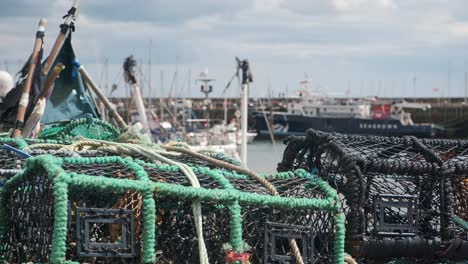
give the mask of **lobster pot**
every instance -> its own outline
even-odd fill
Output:
[[[292,208],[259,207],[246,204],[242,206],[243,224],[243,236],[248,244],[252,247],[252,263],[296,263],[290,244],[291,239],[295,239],[304,263],[335,263],[334,244],[335,238],[335,220],[333,212],[326,210],[321,210]],[[273,176],[265,177],[278,191],[280,197],[298,197],[321,200],[326,199],[326,194],[315,185],[310,185],[310,179],[296,177],[283,179]],[[254,180],[246,177],[232,177],[227,177],[236,188],[248,192],[261,193],[267,195],[271,193],[268,189]]]
[[[65,156],[39,155],[27,159],[23,171],[10,178],[5,184],[1,204],[3,226],[2,251],[3,258],[10,263],[44,262],[59,263],[67,261],[76,261],[82,263],[197,263],[205,249],[210,263],[234,263],[240,258],[249,259],[254,263],[294,263],[299,257],[306,263],[342,263],[344,254],[344,223],[337,194],[325,181],[302,170],[265,176],[255,179],[225,170],[212,169],[205,167],[191,167],[192,176],[184,174],[179,167],[114,156],[100,157],[71,157],[63,151],[49,151],[54,154]],[[202,238],[206,247],[199,246]],[[82,152],[84,156],[92,152]]]
[[[193,207],[193,200],[180,197],[173,195],[162,195],[156,192],[154,196],[156,203],[156,238],[157,244],[156,251],[157,263],[199,263],[199,249]],[[224,263],[224,259],[223,244],[229,243],[229,238],[230,214],[227,205],[214,201],[204,200],[200,202],[202,217],[202,221],[203,237],[206,245],[208,257],[211,263]],[[191,184],[189,180],[177,167],[169,166],[161,166],[157,167],[152,164],[146,163],[144,167],[151,181],[156,182],[167,183],[179,186],[190,187]],[[202,189],[223,189],[222,185],[215,180],[207,173],[197,173],[197,177]]]
[[[269,207],[257,203],[239,202],[242,225],[241,234],[244,243],[248,245],[252,263],[295,263],[290,244],[290,239],[295,239],[304,263],[334,263],[335,256],[334,243],[340,238],[335,238],[335,228],[334,224],[336,211],[331,210],[305,209],[277,207]],[[193,208],[193,200],[188,200],[173,196],[161,195],[156,192],[155,197],[157,208],[157,263],[199,263],[199,250]],[[210,263],[225,263],[226,247],[231,239],[235,205],[226,202],[222,203],[215,200],[208,199],[201,201],[203,237],[208,251],[208,256]],[[197,172],[197,178],[202,188],[210,190],[219,190],[226,189],[226,185],[221,184],[220,178],[227,180],[233,189],[249,194],[261,195],[266,199],[272,199],[271,191],[258,182],[243,175],[201,168]],[[327,194],[317,186],[311,183],[311,179],[296,177],[281,178],[275,175],[264,178],[278,190],[280,197],[314,199],[325,201]],[[159,167],[145,165],[145,169],[152,181],[169,183],[189,187],[192,183],[175,167]]]
[[[468,246],[465,229],[459,227],[453,218],[459,217],[466,221],[466,174],[456,172],[467,164],[465,157],[468,147],[467,141],[441,140],[422,140],[412,137],[399,138],[387,137],[359,136],[323,133],[309,129],[305,137],[290,137],[282,161],[278,165],[279,170],[299,168],[315,171],[339,191],[347,222],[346,226],[347,234],[346,241],[347,251],[355,257],[362,257],[368,259],[388,259],[396,257],[404,257],[428,261],[434,259],[463,259],[467,258]]]
[[[455,243],[460,243],[464,244],[468,239],[468,188],[468,162],[462,162],[459,160],[451,160],[442,167],[444,172],[450,180],[446,185],[446,189],[449,190],[452,195],[450,200],[452,205],[452,218],[450,219],[452,224],[447,232],[447,236]],[[468,246],[465,246],[464,257],[468,260]]]
[[[132,189],[124,190],[103,186],[99,178],[105,178],[119,180],[130,180],[135,179],[135,173],[120,159],[106,161],[97,159],[86,159],[86,163],[74,158],[65,159],[53,158],[49,156],[40,162],[28,161],[25,172],[17,175],[6,185],[3,205],[7,216],[6,230],[3,239],[4,247],[4,259],[11,263],[21,263],[32,262],[36,263],[55,262],[61,257],[71,261],[109,263],[132,263],[139,262],[140,257],[141,235],[144,228],[142,222],[142,194]],[[82,181],[72,182],[53,177],[61,173],[67,178],[80,177]],[[52,235],[57,241],[61,239],[65,244],[64,248],[52,248]]]

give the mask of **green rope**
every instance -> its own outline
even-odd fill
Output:
[[[333,244],[334,252],[334,262],[337,263],[344,263],[345,254],[344,252],[345,230],[345,218],[343,214],[336,213],[334,217],[335,225],[335,232]]]
[[[141,252],[142,258],[142,263],[155,263],[156,231],[156,215],[155,202],[152,191],[146,191],[143,195],[143,203],[142,207],[143,217],[143,231]]]
[[[455,223],[462,227],[463,229],[468,230],[468,222],[464,220],[457,216],[453,216],[452,219]]]
[[[8,138],[0,137],[0,143],[6,143],[10,144],[12,143],[16,145],[19,149],[23,149],[28,146],[28,144],[24,139],[20,137],[14,138]]]
[[[66,181],[67,175],[65,174],[59,174],[60,176],[55,178],[53,182],[54,208],[54,224],[52,237],[51,258],[51,263],[61,263],[65,262],[66,258],[66,239],[67,231],[68,209],[68,185]]]
[[[304,178],[309,180],[308,185],[316,187],[323,195],[324,199],[293,197],[285,197],[245,192],[235,189],[229,180],[230,177],[246,178],[249,176],[230,172],[226,170],[212,169],[204,167],[191,167],[195,174],[206,174],[221,185],[224,189],[208,189],[151,181],[145,171],[144,166],[154,167],[164,171],[173,172],[182,172],[179,167],[165,164],[159,165],[129,158],[123,158],[118,156],[83,158],[60,158],[47,155],[42,155],[28,159],[25,170],[7,181],[5,185],[5,190],[13,190],[28,173],[36,173],[40,167],[53,182],[54,206],[54,230],[52,236],[51,263],[65,263],[66,251],[66,239],[68,190],[78,188],[85,190],[102,191],[111,191],[115,193],[124,193],[130,191],[139,192],[143,198],[143,223],[141,257],[142,263],[154,263],[155,259],[156,239],[156,213],[155,202],[153,192],[163,196],[175,197],[180,200],[184,199],[206,201],[222,204],[227,207],[230,213],[229,223],[230,233],[230,243],[226,246],[237,252],[244,252],[248,247],[242,239],[242,225],[241,204],[247,204],[265,207],[322,210],[330,211],[334,214],[335,230],[334,245],[335,263],[343,263],[344,253],[344,216],[339,214],[340,206],[337,192],[329,186],[326,182],[303,170],[262,176],[268,179],[290,179],[296,177]],[[84,164],[102,164],[119,163],[129,168],[135,175],[135,179],[118,179],[101,176],[91,176],[72,172],[67,174],[61,167],[63,163]]]

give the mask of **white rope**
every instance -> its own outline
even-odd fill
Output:
[[[191,184],[195,188],[199,188],[201,187],[197,177],[190,167],[185,164],[180,163],[167,158],[153,151],[146,148],[135,145],[127,146],[130,144],[125,144],[125,146],[129,147],[137,152],[141,149],[141,154],[151,158],[155,158],[158,160],[168,164],[178,166],[182,172],[186,175]],[[199,200],[195,200],[192,204],[192,211],[193,211],[196,230],[197,233],[200,259],[200,264],[208,264],[209,262],[206,246],[204,241],[202,219],[201,204]]]

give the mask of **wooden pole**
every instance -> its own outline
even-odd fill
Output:
[[[34,76],[34,75],[38,61],[38,56],[41,49],[43,45],[43,39],[46,23],[46,19],[40,19],[38,29],[36,33],[36,38],[32,54],[30,60],[27,78],[26,79],[21,97],[18,108],[16,120],[15,125],[13,132],[11,136],[14,138],[20,136],[24,124],[24,120],[26,109],[29,103],[29,98],[30,90]]]
[[[30,137],[33,133],[41,119],[45,111],[47,100],[47,96],[54,86],[55,81],[61,72],[66,67],[62,63],[58,62],[55,66],[52,73],[48,77],[45,82],[44,87],[42,90],[37,102],[31,114],[26,122],[21,134],[25,138]]]
[[[44,87],[40,94],[39,98],[45,98],[53,88],[54,87],[53,85],[55,81],[58,77],[61,72],[65,69],[65,66],[60,62],[58,62],[55,66],[53,70],[51,75],[47,78],[44,84]]]
[[[58,54],[70,32],[73,28],[73,24],[78,14],[78,8],[80,0],[75,0],[71,8],[65,17],[64,23],[60,25],[61,30],[56,40],[46,61],[43,68],[43,75],[47,75],[51,67],[55,61]]]
[[[91,89],[105,106],[114,120],[116,121],[117,125],[120,129],[127,129],[128,127],[124,120],[122,118],[115,109],[115,108],[110,102],[107,97],[103,94],[101,90],[98,86],[92,79],[88,73],[85,69],[79,62],[79,61],[75,59],[74,64],[75,67],[78,67],[78,70],[86,83],[88,84]]]

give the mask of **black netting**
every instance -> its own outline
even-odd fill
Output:
[[[20,181],[15,189],[8,195],[4,196],[5,202],[7,217],[6,233],[3,239],[4,251],[4,256],[5,260],[11,263],[24,263],[28,262],[41,263],[49,262],[54,217],[53,212],[53,196],[51,183],[45,175],[44,171],[40,170],[33,174],[29,174]]]
[[[301,252],[305,263],[333,263],[333,254],[334,224],[332,216],[329,212],[309,210],[291,210],[245,206],[242,215],[244,228],[243,229],[243,237],[252,248],[252,263],[296,263],[293,257],[289,243],[290,238],[295,238]],[[301,229],[306,232],[296,232]],[[267,235],[272,233],[277,236]],[[283,257],[278,258],[278,255]]]
[[[87,188],[77,187],[70,183],[68,187],[68,209],[66,247],[66,259],[86,263],[140,263],[143,224],[142,195],[136,192],[115,192],[113,188],[91,184],[87,181],[83,181]],[[243,240],[251,247],[252,263],[294,263],[289,242],[292,237],[296,240],[305,263],[333,263],[334,247],[334,213],[320,210],[273,208],[260,204],[242,203],[241,207]],[[46,177],[44,171],[37,171],[37,175],[25,177],[12,194],[7,196],[10,215],[8,219],[9,231],[4,240],[6,259],[13,263],[33,261],[38,262],[47,262],[50,257],[50,245],[53,228],[53,207],[54,201],[51,190],[53,185]],[[155,192],[156,210],[156,263],[199,263],[199,252],[191,200],[173,196],[162,196]],[[226,204],[217,203],[214,196],[212,201],[201,201],[203,234],[211,263],[225,263],[225,244],[231,242],[230,210]],[[63,170],[71,177],[82,177],[91,178],[100,176],[105,178],[137,180],[134,163],[130,166],[119,159],[110,157],[105,159],[63,159],[59,163]],[[217,189],[225,189],[215,177],[224,175],[237,191],[264,195],[266,199],[271,196],[271,191],[255,180],[248,177],[223,170],[208,170],[201,168],[195,169],[200,186],[206,190]],[[319,200],[327,197],[311,180],[288,174],[290,178],[266,178],[283,197],[315,198]],[[188,187],[192,185],[186,176],[174,166],[156,166],[138,161],[143,167],[151,181]],[[34,156],[45,154],[51,154],[57,157],[92,157],[110,154],[97,151],[83,151],[71,152],[64,150],[35,149],[29,152]],[[38,209],[38,214],[23,216],[26,210],[33,207]],[[183,161],[207,167],[205,163],[192,159]],[[83,175],[70,175],[75,173]]]
[[[152,181],[159,182],[170,183],[185,186],[192,186],[192,185],[186,175],[182,174],[179,170],[173,170],[171,171],[151,166],[144,166],[145,170]],[[224,189],[219,183],[206,173],[197,173],[197,178],[202,188],[211,189]]]
[[[278,165],[279,171],[301,168],[317,173],[339,191],[347,221],[347,240],[348,250],[356,256],[371,258],[383,258],[399,256],[426,259],[445,257],[456,259],[467,246],[466,232],[454,226],[452,216],[458,216],[467,221],[468,204],[466,199],[468,190],[466,185],[468,172],[468,142],[461,140],[445,140],[417,139],[413,137],[396,138],[392,137],[360,136],[324,133],[310,129],[304,137],[290,137],[286,139],[287,145],[282,160]]]
[[[159,241],[157,245],[157,263],[199,263],[199,250],[192,208],[190,201],[183,201],[169,197],[156,197],[157,213],[156,240]],[[229,242],[229,212],[226,206],[220,204],[208,203],[202,202],[203,226],[203,233],[210,263],[225,263],[224,259],[223,244]]]
[[[111,178],[131,179],[135,179],[134,171],[124,164],[117,162],[110,163],[90,163],[86,164],[68,163],[64,163],[63,167],[66,172],[73,172],[81,174],[85,174],[93,176],[103,176]]]
[[[10,151],[0,148],[0,169],[7,170],[17,169],[21,169],[21,166],[24,159]],[[13,144],[8,144],[14,147],[17,147]]]

